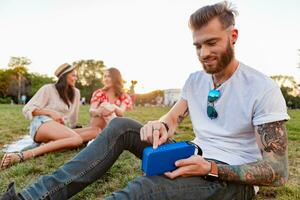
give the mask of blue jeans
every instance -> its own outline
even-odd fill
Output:
[[[50,175],[42,176],[37,182],[20,192],[23,198],[27,200],[46,199],[67,199],[74,195],[101,177],[113,164],[124,150],[128,150],[141,159],[143,150],[149,143],[141,142],[139,134],[141,124],[133,120],[125,118],[115,118],[110,123],[89,146],[84,149],[72,160],[67,163]],[[127,187],[120,191],[112,193],[107,199],[134,199],[138,200],[143,199],[212,199],[251,199],[254,195],[253,187],[244,185],[235,184],[217,180],[208,180],[201,177],[181,177],[174,180],[171,180],[163,176],[154,176],[152,177],[138,177],[129,183]]]

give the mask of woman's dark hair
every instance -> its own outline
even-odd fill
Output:
[[[74,101],[75,95],[75,91],[73,87],[69,85],[68,86],[67,79],[67,75],[74,71],[70,71],[70,72],[64,74],[60,77],[55,85],[56,88],[58,92],[61,99],[70,107],[70,103],[73,103]]]
[[[108,71],[112,81],[113,88],[115,92],[115,96],[118,97],[120,97],[124,92],[123,84],[123,80],[121,74],[119,70],[115,68],[110,68],[105,71]],[[103,90],[107,90],[109,88],[104,87]]]

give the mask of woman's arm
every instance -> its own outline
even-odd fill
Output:
[[[115,111],[113,112],[115,112],[117,116],[122,117],[123,117],[126,110],[128,110],[132,109],[132,105],[133,103],[131,97],[127,94],[126,93],[122,95],[124,95],[124,96],[120,106],[114,105],[115,107]]]
[[[126,110],[126,104],[124,103],[122,103],[120,107],[114,104],[113,103],[114,109],[114,111],[118,117],[123,117]]]
[[[102,116],[98,109],[98,102],[93,102],[93,104],[92,102],[89,110],[90,116],[91,117],[101,117]]]
[[[62,116],[57,113],[57,112],[45,109],[34,109],[32,112],[32,116],[46,115],[50,117],[55,121],[59,123],[64,124],[64,120]]]
[[[50,97],[51,89],[52,85],[45,85],[41,87],[30,100],[23,108],[22,111],[24,115],[27,119],[32,120],[32,119],[34,116],[33,114],[34,110],[39,109],[43,109],[47,104]],[[38,115],[37,113],[35,116]]]
[[[99,105],[98,107],[96,103],[91,104],[90,111],[89,110],[91,117],[105,117],[110,115],[115,112],[115,108],[114,105],[107,102],[104,102],[100,104],[100,107]]]
[[[70,124],[71,128],[72,128],[76,127],[78,120],[79,111],[80,103],[80,97],[81,97],[79,89],[75,88],[75,95],[74,104],[74,108],[70,116]]]

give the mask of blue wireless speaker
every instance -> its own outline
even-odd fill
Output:
[[[193,143],[188,141],[183,141],[185,142],[178,142],[169,144],[165,144],[160,146],[156,149],[153,149],[153,147],[146,147],[143,152],[142,165],[142,169],[146,174],[148,176],[160,175],[166,173],[164,172],[172,171],[176,169],[175,162],[178,160],[187,158],[191,156],[192,155],[197,154],[202,155],[202,150],[197,145]]]

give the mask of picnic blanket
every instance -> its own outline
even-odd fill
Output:
[[[22,136],[16,141],[10,144],[6,145],[5,144],[3,149],[1,150],[6,153],[17,152],[28,150],[36,147],[40,145],[39,143],[34,142],[30,136],[29,135],[26,135]]]

